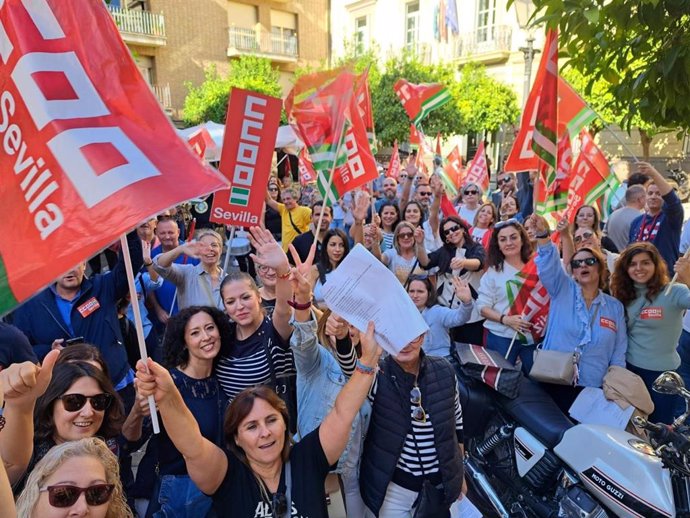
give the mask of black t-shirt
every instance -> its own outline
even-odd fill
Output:
[[[329,470],[329,466],[319,439],[319,427],[308,434],[298,443],[292,447],[289,458],[291,467],[292,481],[291,495],[292,509],[291,518],[329,518],[325,498],[324,482]],[[228,471],[222,483],[212,497],[218,518],[273,518],[271,504],[263,499],[257,479],[250,469],[231,453],[226,452],[228,460]],[[285,470],[282,471],[279,486],[279,493],[285,494]],[[269,492],[269,498],[273,497]]]
[[[37,357],[28,339],[24,333],[14,326],[0,321],[0,370],[14,363],[20,363],[26,361],[30,361],[33,363],[38,363]]]
[[[314,241],[314,233],[310,230],[301,234],[294,239],[292,243],[293,246],[296,250],[302,262],[306,261]],[[317,241],[317,245],[313,262],[316,264],[320,260],[321,246],[321,242]],[[292,260],[291,254],[289,258],[291,262]]]

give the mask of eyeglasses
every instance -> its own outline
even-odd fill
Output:
[[[465,193],[463,194],[468,195],[477,195],[478,193],[478,191],[476,190],[467,190],[463,192]]]
[[[577,244],[578,244],[585,240],[592,238],[595,234],[592,232],[583,232],[580,236],[576,236],[573,241]]]
[[[64,508],[69,507],[75,504],[83,492],[85,495],[86,503],[90,506],[99,506],[105,504],[110,498],[114,489],[114,484],[96,484],[85,488],[69,485],[60,485],[44,487],[39,489],[40,492],[48,492],[48,496],[49,504],[56,508]]]
[[[413,238],[413,235],[415,234],[408,232],[401,232],[398,236],[399,239],[408,239]]]
[[[427,415],[421,404],[421,389],[416,385],[411,389],[410,396],[410,400],[411,404],[415,406],[412,411],[412,418],[419,422],[426,422],[427,418]]]
[[[418,194],[421,196],[431,196],[432,194],[432,192],[430,191],[418,191]]]
[[[447,236],[456,231],[461,230],[462,227],[458,225],[455,225],[455,226],[448,228],[444,229],[443,232],[444,236]]]
[[[507,178],[499,179],[497,181],[497,185],[501,185],[506,183],[510,183],[512,181],[512,177],[505,177]]]
[[[499,230],[504,227],[518,225],[519,221],[515,218],[510,218],[510,219],[503,221],[497,222],[494,226],[494,230]]]
[[[93,410],[101,412],[106,410],[112,402],[113,396],[107,393],[103,393],[92,396],[87,396],[80,394],[64,394],[58,398],[62,400],[65,411],[74,412],[81,410],[85,405],[87,400],[89,400]]]
[[[582,259],[574,259],[570,261],[570,265],[572,269],[576,269],[580,268],[585,265],[590,266],[594,266],[592,265],[598,264],[598,259],[594,257],[589,257]]]

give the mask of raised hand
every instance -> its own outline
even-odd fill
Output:
[[[257,253],[249,255],[257,265],[273,268],[279,276],[283,275],[289,271],[290,267],[287,256],[280,246],[273,237],[270,231],[254,225],[250,230],[249,238],[253,247],[254,247]]]
[[[168,370],[163,367],[149,358],[145,364],[143,360],[138,360],[136,374],[138,395],[145,399],[149,396],[153,396],[156,402],[160,404],[170,398],[170,396],[176,393],[177,389],[171,376]]]
[[[302,262],[296,249],[291,243],[289,246],[289,250],[292,256],[295,266],[291,271],[290,279],[295,296],[299,297],[300,301],[305,303],[311,300],[311,291],[312,287],[309,281],[316,249],[316,242],[311,247],[307,259]]]
[[[149,264],[151,261],[151,246],[150,242],[143,240],[141,240],[142,251],[142,255],[144,264]]]
[[[191,241],[181,245],[182,251],[184,254],[197,259],[201,257],[206,251],[207,245],[199,241]]]
[[[334,313],[332,313],[328,316],[325,327],[325,332],[327,336],[332,336],[338,339],[342,339],[346,337],[349,332],[349,328],[347,323],[340,317]]]
[[[547,221],[544,217],[537,214],[533,214],[528,217],[536,229],[536,234],[543,234],[550,231],[549,225]]]
[[[365,366],[373,367],[377,365],[380,356],[382,352],[382,350],[375,338],[375,327],[373,321],[369,321],[367,329],[365,333],[360,333],[360,342],[362,353],[360,360]]]
[[[38,365],[31,362],[25,362],[11,365],[0,372],[0,383],[4,389],[4,398],[6,402],[17,404],[33,404],[37,398],[41,396],[45,391],[52,377],[53,368],[59,354],[59,350],[52,350],[45,357],[42,365]]]
[[[571,234],[571,229],[567,217],[563,217],[558,221],[557,225],[556,230],[562,234],[567,235]]]
[[[415,228],[414,232],[414,236],[415,242],[418,245],[424,245],[425,235],[424,229],[420,226]]]
[[[452,282],[455,293],[459,300],[466,304],[472,301],[472,297],[470,288],[468,282],[458,277],[452,276]]]
[[[364,221],[366,218],[370,203],[370,197],[368,193],[364,191],[361,191],[355,195],[354,207],[352,213],[353,216],[356,221]]]
[[[430,186],[432,190],[435,197],[439,197],[443,195],[444,191],[444,186],[442,180],[435,174],[430,177]]]

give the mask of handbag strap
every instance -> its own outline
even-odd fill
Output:
[[[296,225],[293,220],[290,210],[288,210],[286,209],[287,212],[289,217],[290,222],[292,226],[298,235],[301,234],[302,234],[302,232]]]
[[[285,465],[285,484],[286,488],[285,495],[286,499],[287,507],[285,512],[281,518],[288,518],[291,516],[292,508],[291,492],[292,486],[291,471],[291,467],[289,459]]]
[[[410,282],[412,276],[418,264],[418,260],[416,257],[415,260],[411,269],[403,286],[406,290],[407,289]]]

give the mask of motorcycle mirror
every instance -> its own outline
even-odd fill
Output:
[[[678,395],[684,392],[685,387],[682,377],[675,372],[668,371],[661,374],[653,383],[653,390],[661,394]]]

